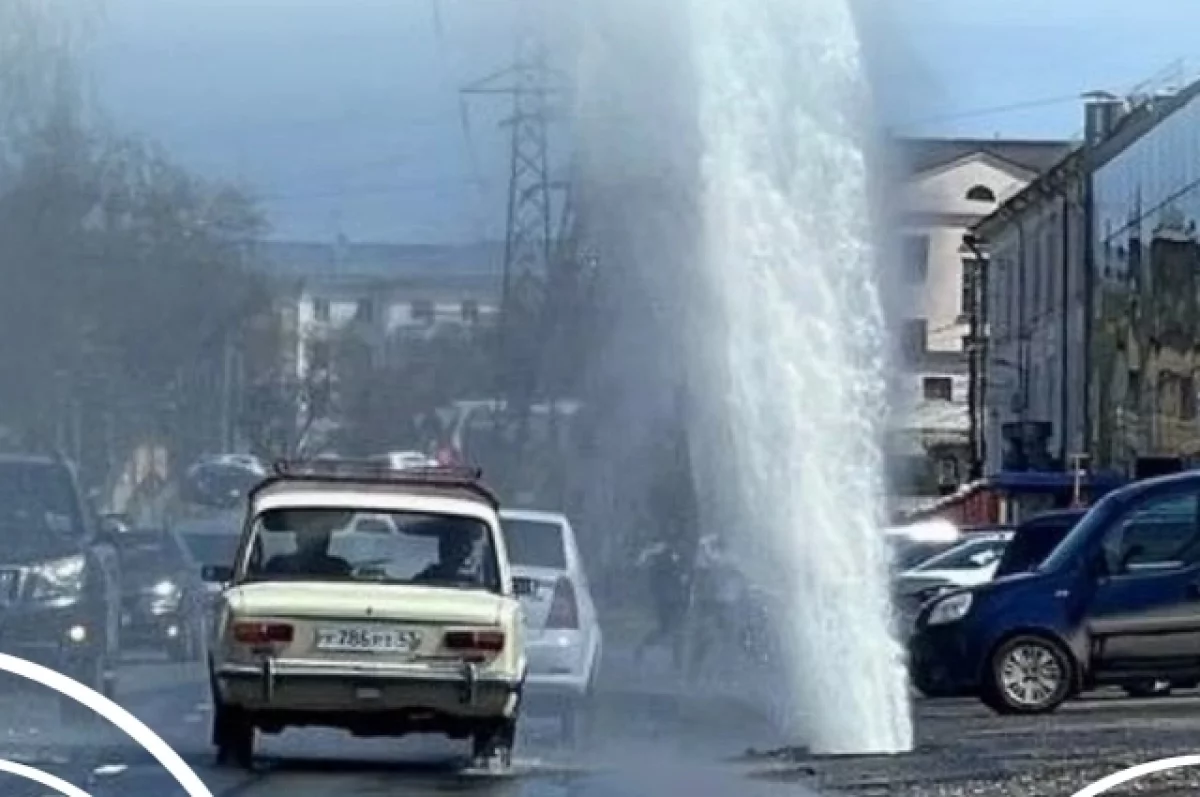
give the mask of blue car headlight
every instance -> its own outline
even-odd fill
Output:
[[[933,604],[926,619],[926,625],[930,626],[950,624],[962,620],[969,612],[973,603],[973,594],[969,592],[958,592],[945,597]]]

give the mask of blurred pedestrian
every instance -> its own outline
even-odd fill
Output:
[[[669,644],[674,670],[681,671],[684,661],[685,626],[690,588],[687,561],[676,540],[654,544],[643,551],[637,564],[647,572],[654,613],[654,624],[635,652],[637,662],[642,662],[646,651],[653,645]]]

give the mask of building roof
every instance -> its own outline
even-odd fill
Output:
[[[1039,198],[1060,195],[1060,187],[1073,174],[1078,175],[1083,163],[1084,148],[1080,145],[1071,150],[1054,166],[1040,175],[1018,192],[1010,197],[990,214],[978,222],[973,229],[977,236],[985,239],[994,234],[1009,219],[1035,204]]]
[[[1002,226],[1005,220],[1025,209],[1038,197],[1056,193],[1063,180],[1073,173],[1079,174],[1084,168],[1095,170],[1119,154],[1166,119],[1200,95],[1200,81],[1196,81],[1179,91],[1167,96],[1144,100],[1126,113],[1104,140],[1098,143],[1090,152],[1081,144],[1072,145],[1061,155],[1056,163],[1041,172],[1038,177],[977,224],[974,229],[979,236],[986,238]],[[1084,155],[1089,154],[1086,165]]]
[[[925,172],[957,161],[975,154],[987,154],[1024,170],[1040,174],[1053,166],[1075,147],[1071,142],[1055,140],[990,139],[902,137],[895,139],[901,161],[911,174]]]
[[[261,245],[260,268],[269,277],[302,280],[319,279],[374,280],[436,278],[499,277],[503,270],[504,248],[502,243],[485,243],[465,245],[439,245],[372,243],[354,243],[342,241],[332,243],[310,242],[267,242]]]

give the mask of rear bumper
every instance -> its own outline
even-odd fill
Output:
[[[524,679],[479,672],[473,665],[438,669],[280,660],[266,660],[261,666],[227,663],[217,669],[214,680],[220,703],[253,712],[307,717],[305,724],[322,724],[323,715],[333,725],[347,726],[347,718],[362,715],[428,715],[448,719],[470,720],[514,717],[519,707]]]

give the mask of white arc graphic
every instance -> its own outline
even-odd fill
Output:
[[[1148,775],[1187,767],[1200,766],[1200,755],[1185,755],[1162,759],[1137,765],[1110,775],[1076,792],[1072,797],[1095,797],[1129,781]]]
[[[42,785],[54,790],[65,797],[91,797],[87,793],[75,786],[59,778],[31,767],[2,759],[0,759],[0,772],[8,773]]]
[[[72,699],[95,712],[124,732],[155,758],[181,786],[189,797],[214,797],[197,775],[170,746],[147,726],[119,705],[84,685],[53,670],[13,656],[0,653],[0,670],[31,680]],[[64,784],[75,791],[65,791],[56,783],[39,781],[69,797],[89,797],[86,793]],[[52,778],[44,773],[38,773],[39,777]],[[5,764],[12,768],[20,765]]]

